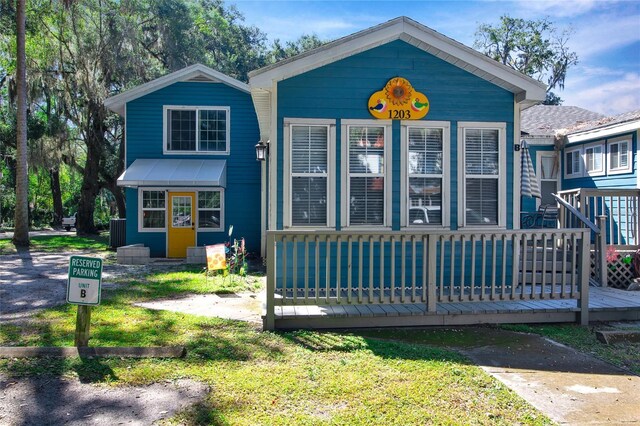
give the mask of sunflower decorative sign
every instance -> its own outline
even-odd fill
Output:
[[[409,81],[401,77],[395,77],[388,81],[383,90],[373,93],[369,99],[368,104],[369,113],[379,119],[398,119],[413,120],[420,119],[426,116],[429,110],[429,102],[426,96],[422,93],[415,90],[412,86]]]

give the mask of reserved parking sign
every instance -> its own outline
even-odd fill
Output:
[[[100,305],[101,289],[102,259],[79,256],[71,256],[69,266],[69,274],[67,292],[67,302],[71,304],[86,305]]]

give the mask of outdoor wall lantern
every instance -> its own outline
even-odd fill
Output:
[[[268,155],[268,151],[269,147],[268,142],[266,144],[265,142],[261,140],[258,144],[255,145],[256,153],[256,157],[257,161],[265,161]]]

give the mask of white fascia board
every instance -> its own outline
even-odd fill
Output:
[[[508,90],[515,94],[518,102],[536,102],[544,100],[546,95],[546,85],[509,68],[464,45],[410,19],[402,17],[343,38],[288,60],[250,73],[250,84],[251,88],[269,89],[274,81],[281,81],[398,39],[409,43],[454,65]]]
[[[106,99],[104,102],[105,107],[121,115],[124,115],[124,105],[129,102],[177,82],[185,81],[198,76],[203,76],[208,78],[215,82],[223,83],[246,93],[250,92],[249,86],[245,83],[239,81],[201,64],[195,64],[151,81],[119,94]]]
[[[587,131],[574,133],[566,136],[569,143],[580,142],[586,141],[592,139],[611,137],[622,133],[629,133],[640,129],[640,120],[636,120],[631,122],[617,124],[603,128],[593,129]]]

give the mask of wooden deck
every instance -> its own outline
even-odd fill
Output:
[[[452,302],[436,304],[436,312],[428,312],[426,303],[310,305],[275,306],[275,325],[276,329],[376,327],[466,325],[488,323],[535,323],[576,322],[580,314],[577,299],[544,299],[546,300]],[[589,287],[589,321],[640,320],[640,292],[631,292],[610,288]]]

